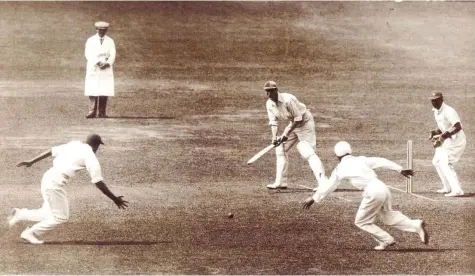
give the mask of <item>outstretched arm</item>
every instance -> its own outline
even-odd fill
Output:
[[[113,194],[105,184],[103,181],[98,181],[100,182],[95,183],[96,187],[104,194],[108,197],[116,204],[119,209],[125,209],[128,205],[127,206],[128,201],[122,200],[123,196],[118,196],[118,197]]]
[[[312,204],[313,206],[313,203],[322,201],[325,198],[331,193],[336,190],[336,189],[341,183],[341,179],[338,179],[336,172],[336,170],[334,170],[331,175],[329,179],[320,184],[318,189],[314,194],[313,196],[306,199],[303,204],[303,208],[305,209],[309,209]]]
[[[367,165],[371,167],[373,169],[380,168],[384,168],[392,170],[397,171],[406,177],[412,176],[414,174],[412,169],[403,169],[403,167],[399,165],[394,162],[384,158],[378,157],[367,157],[366,160]]]
[[[35,163],[39,161],[48,157],[52,156],[52,151],[51,149],[49,150],[44,152],[34,158],[30,160],[21,162],[17,164],[17,167],[25,166],[26,167],[30,167]]]

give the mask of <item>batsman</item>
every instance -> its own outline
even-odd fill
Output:
[[[316,153],[316,135],[314,118],[303,103],[302,103],[292,94],[278,92],[277,84],[273,81],[267,81],[264,86],[268,99],[266,103],[266,107],[272,134],[272,142],[276,147],[276,175],[274,183],[267,185],[267,189],[283,189],[287,188],[288,182],[287,176],[288,162],[288,152],[292,147],[296,145],[299,152],[303,159],[307,160],[318,183],[321,184],[322,179],[326,177],[323,165]],[[278,121],[285,121],[287,120],[291,121],[284,130],[281,136],[277,137],[278,127]]]

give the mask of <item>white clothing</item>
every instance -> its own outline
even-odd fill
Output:
[[[437,147],[435,150],[435,154],[432,162],[441,180],[444,190],[448,192],[452,191],[453,192],[459,194],[463,194],[459,180],[452,163],[449,160],[449,155],[444,147]]]
[[[310,113],[306,114],[307,110],[306,106],[297,99],[294,95],[287,93],[278,93],[278,102],[277,104],[270,99],[267,100],[266,105],[267,112],[269,120],[269,125],[278,126],[278,120],[289,120],[293,122],[296,121],[300,121],[304,120],[304,114],[312,116]]]
[[[88,144],[78,141],[72,141],[68,143],[58,146],[52,148],[52,156],[55,157],[53,161],[53,167],[46,172],[50,177],[52,185],[58,186],[63,186],[69,182],[76,172],[82,169],[87,169],[93,184],[103,180],[100,164],[95,154],[92,149]]]
[[[332,173],[327,183],[320,186],[313,196],[314,202],[320,202],[327,196],[337,188],[343,179],[348,179],[352,185],[359,189],[363,189],[363,198],[357,212],[355,219],[355,225],[361,229],[371,234],[374,239],[381,244],[384,243],[388,244],[394,241],[394,238],[375,224],[377,215],[383,223],[404,231],[415,232],[419,230],[420,224],[420,220],[412,220],[400,212],[392,210],[391,199],[391,194],[388,188],[383,182],[378,179],[374,169],[379,168],[385,168],[401,172],[402,166],[384,158],[346,155],[341,160],[341,161]]]
[[[113,66],[116,56],[116,50],[114,40],[105,34],[101,45],[101,37],[97,34],[88,39],[85,45],[85,56],[87,60],[85,84],[85,96],[115,96],[114,83]],[[110,63],[110,67],[101,70],[96,64],[100,61]]]
[[[453,164],[458,162],[464,151],[466,146],[466,137],[463,129],[444,141],[442,147],[446,149],[447,155],[448,153],[449,163]],[[436,122],[438,127],[443,133],[447,131],[451,128],[457,123],[461,123],[460,118],[455,109],[444,103],[443,102],[439,110],[432,108]]]
[[[50,175],[45,173],[41,183],[41,192],[43,200],[42,208],[32,210],[28,209],[20,209],[19,214],[19,220],[33,221],[38,222],[29,229],[38,236],[42,235],[47,231],[54,229],[57,226],[69,220],[69,203],[66,191],[63,187],[57,186],[53,188],[51,183],[56,181],[50,177]]]
[[[103,180],[100,165],[92,149],[88,144],[77,141],[72,141],[68,143],[58,146],[52,148],[52,156],[56,158],[53,161],[53,167],[44,173],[41,183],[41,192],[43,200],[42,207],[34,210],[22,209],[19,212],[19,220],[38,221],[31,229],[33,233],[39,236],[65,222],[69,219],[69,204],[66,191],[64,187],[69,182],[76,172],[82,169],[87,169],[91,177],[91,182],[96,183]]]
[[[317,181],[320,182],[321,178],[325,176],[325,172],[322,162],[316,154],[316,135],[314,118],[303,103],[299,102],[297,98],[293,95],[288,93],[278,93],[278,102],[276,103],[270,99],[267,100],[266,107],[270,127],[278,127],[278,121],[288,120],[290,121],[283,133],[287,135],[288,140],[276,148],[276,178],[274,184],[278,185],[286,186],[287,182],[287,172],[288,164],[287,159],[288,151],[298,143],[308,143],[310,147],[303,145],[299,151],[302,157],[307,160]],[[302,123],[289,134],[288,132],[293,122],[300,122]]]
[[[444,141],[442,146],[436,148],[432,162],[441,180],[443,187],[446,191],[451,191],[456,193],[463,194],[459,180],[455,171],[453,165],[459,161],[465,150],[467,142],[465,134],[463,130],[461,130]],[[443,102],[439,110],[433,108],[434,116],[438,127],[443,133],[447,131],[457,123],[461,123],[460,118],[455,110]]]

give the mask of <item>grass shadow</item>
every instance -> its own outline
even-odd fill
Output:
[[[72,240],[68,241],[52,241],[44,242],[44,245],[97,245],[101,246],[106,245],[106,246],[115,245],[153,245],[167,243],[173,243],[170,241],[122,241],[118,240],[104,241],[97,241],[77,240]]]
[[[150,119],[160,119],[167,120],[176,119],[176,117],[168,116],[110,116],[107,118],[96,118],[99,119],[141,119],[145,120]]]

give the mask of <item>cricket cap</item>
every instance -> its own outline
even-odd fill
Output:
[[[270,90],[277,89],[277,85],[276,82],[272,81],[267,81],[264,86],[264,90]]]
[[[440,92],[433,92],[431,96],[432,97],[429,97],[430,100],[434,100],[439,98],[443,98],[443,94]]]
[[[341,141],[337,143],[334,148],[334,151],[337,157],[339,157],[343,156],[347,154],[351,154],[352,152],[352,150],[350,144],[345,141]]]
[[[104,145],[104,144],[100,135],[93,133],[95,134],[92,134],[88,135],[86,139],[86,143],[90,144],[91,145],[97,145],[101,144]]]

